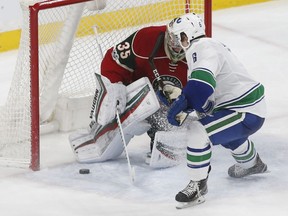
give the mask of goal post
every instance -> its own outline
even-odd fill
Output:
[[[33,170],[40,170],[40,133],[47,131],[69,131],[89,125],[89,113],[95,89],[95,80],[94,73],[99,73],[102,56],[101,52],[105,52],[109,48],[124,39],[138,29],[145,26],[166,24],[174,17],[190,12],[198,13],[204,18],[207,36],[211,36],[211,0],[45,0],[21,0],[23,15],[23,23],[19,50],[15,70],[5,105],[0,108],[0,164],[18,167],[29,167]]]
[[[35,171],[40,169],[40,129],[39,125],[40,121],[40,115],[39,106],[40,102],[39,91],[39,44],[38,37],[39,39],[38,28],[38,15],[40,10],[45,10],[73,4],[88,2],[89,0],[64,0],[60,1],[56,1],[52,4],[53,1],[45,1],[37,3],[33,5],[29,6],[30,20],[29,18],[30,36],[30,68],[31,78],[30,84],[31,92],[30,97],[31,103],[30,107],[31,111],[31,157],[30,168]],[[80,20],[84,5],[78,7],[80,11],[76,14],[76,24]],[[74,36],[76,28],[74,28],[73,32],[70,36]],[[68,38],[72,40],[74,38]],[[66,60],[67,58],[70,56],[66,56]],[[47,102],[50,103],[49,99]],[[55,97],[55,102],[57,99]]]

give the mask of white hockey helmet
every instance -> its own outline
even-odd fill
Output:
[[[194,13],[189,13],[173,19],[167,26],[167,28],[165,36],[165,44],[167,44],[167,47],[168,51],[172,57],[176,58],[180,58],[183,52],[183,50],[187,49],[191,44],[191,41],[205,35],[205,25],[202,19],[199,15],[197,15]],[[185,34],[188,39],[188,45],[184,47],[181,41],[181,36],[183,37]]]

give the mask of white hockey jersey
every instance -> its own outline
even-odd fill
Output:
[[[226,46],[216,40],[209,38],[202,38],[193,42],[191,46],[186,52],[186,57],[188,65],[188,79],[193,89],[189,89],[189,85],[187,85],[188,89],[183,89],[186,93],[186,94],[192,91],[198,91],[196,97],[201,97],[201,90],[204,96],[205,88],[209,88],[209,92],[214,92],[207,98],[202,98],[202,101],[213,100],[214,106],[214,111],[221,109],[229,109],[241,112],[248,112],[257,115],[261,117],[265,117],[266,111],[266,107],[264,99],[264,89],[263,85],[254,79]],[[207,103],[200,106],[207,106]],[[200,85],[202,89],[198,90]]]

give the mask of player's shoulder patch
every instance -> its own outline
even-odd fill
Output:
[[[133,40],[137,32],[135,32],[127,38],[121,42],[114,46],[112,53],[112,57],[118,64],[127,69],[132,72],[135,68],[135,57],[132,46],[133,46]]]

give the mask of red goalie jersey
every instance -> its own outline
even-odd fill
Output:
[[[165,34],[166,26],[154,26],[141,29],[137,31],[120,43],[109,49],[106,53],[101,64],[101,74],[109,79],[113,83],[121,81],[125,86],[143,77],[148,77],[155,90],[158,89],[158,84],[149,63],[149,58],[155,46],[157,39],[161,32]],[[165,53],[164,42],[159,47],[154,58],[154,62],[159,74],[164,82],[165,83],[169,83],[181,88],[187,83],[187,65],[185,60],[178,61],[177,63],[172,62]]]

